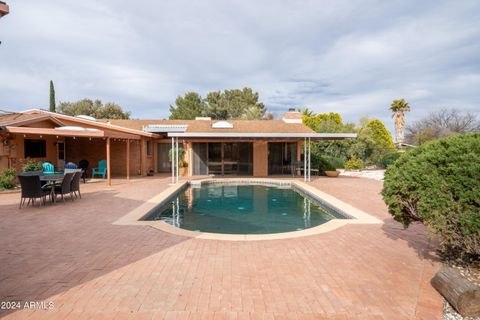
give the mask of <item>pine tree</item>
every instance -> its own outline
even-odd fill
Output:
[[[50,112],[54,112],[56,111],[55,94],[54,85],[52,80],[50,80],[50,106],[49,108]]]

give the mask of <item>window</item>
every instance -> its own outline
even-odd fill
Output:
[[[24,142],[24,148],[25,158],[29,157],[30,158],[45,158],[46,156],[46,141],[44,140],[37,140],[25,139]]]
[[[151,141],[146,141],[146,148],[147,156],[152,156],[152,145]]]

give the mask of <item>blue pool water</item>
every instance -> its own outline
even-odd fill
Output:
[[[174,226],[193,231],[234,234],[256,234],[277,233],[301,230],[317,226],[335,218],[344,218],[339,214],[290,188],[281,188],[268,186],[250,185],[208,185],[196,188],[187,187],[167,202],[151,211],[143,220],[162,220]]]

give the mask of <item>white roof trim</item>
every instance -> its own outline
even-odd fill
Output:
[[[188,125],[176,124],[150,124],[143,127],[143,131],[154,133],[159,133],[178,132],[185,132],[188,127]]]
[[[250,133],[214,132],[183,132],[181,133],[168,133],[168,137],[180,137],[203,138],[269,138],[306,138],[329,139],[357,138],[357,134],[353,133]]]
[[[86,128],[78,126],[64,126],[62,127],[53,128],[56,130],[63,130],[80,131],[102,131],[94,128]]]

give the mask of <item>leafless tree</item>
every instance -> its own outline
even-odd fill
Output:
[[[431,113],[424,118],[414,122],[406,127],[407,134],[406,139],[409,144],[419,145],[427,141],[439,138],[456,134],[460,134],[474,132],[480,132],[480,121],[475,113],[471,112],[463,112],[453,109],[443,109]]]

